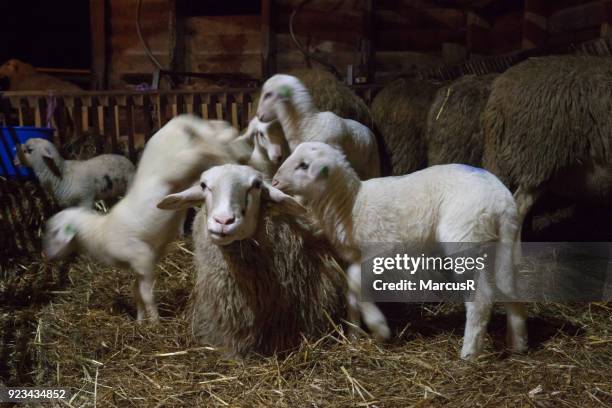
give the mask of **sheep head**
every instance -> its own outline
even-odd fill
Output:
[[[43,162],[53,174],[58,177],[62,177],[61,164],[63,161],[59,153],[53,144],[47,140],[40,138],[31,138],[24,143],[17,147],[17,153],[14,160],[14,164],[17,166],[27,166],[32,167],[34,163]]]
[[[74,240],[78,232],[78,227],[79,213],[87,210],[80,208],[70,208],[59,212],[49,219],[46,224],[45,232],[43,238],[43,253],[44,257],[50,260],[64,258],[77,250]]]
[[[227,245],[235,241],[252,238],[256,230],[262,200],[267,201],[282,211],[294,214],[301,214],[305,212],[304,208],[294,199],[264,181],[260,173],[248,166],[229,164],[221,166],[214,167],[202,173],[199,184],[193,186],[179,193],[169,195],[157,204],[157,208],[173,210],[181,209],[205,203],[207,214],[207,228],[212,241],[219,245]]]
[[[298,78],[290,75],[282,74],[277,74],[268,79],[263,85],[261,95],[258,106],[257,117],[263,124],[278,119],[278,109],[285,104],[292,104],[299,108],[299,105],[306,105],[309,109],[312,103],[307,90]]]
[[[318,197],[325,192],[333,178],[340,174],[340,167],[347,168],[348,163],[340,150],[332,145],[320,142],[305,142],[300,144],[278,170],[273,179],[273,186],[289,194],[302,196],[308,200]],[[348,167],[349,171],[355,172]]]

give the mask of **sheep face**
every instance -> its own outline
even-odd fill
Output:
[[[289,75],[277,74],[268,79],[264,84],[262,88],[262,92],[259,103],[257,113],[257,117],[263,124],[278,119],[276,110],[278,105],[291,101],[296,88],[295,84],[298,79]]]
[[[338,166],[345,162],[344,156],[340,150],[328,144],[320,142],[305,142],[298,145],[294,151],[281,166],[278,170],[273,179],[273,186],[289,194],[303,196],[308,200],[316,197],[324,193],[329,183],[329,179],[337,172]]]
[[[78,227],[75,225],[73,213],[81,209],[66,209],[56,214],[47,221],[45,233],[43,237],[43,255],[49,260],[65,258],[76,250],[76,246],[74,240],[77,234]]]
[[[199,184],[179,193],[166,196],[157,206],[162,209],[182,209],[205,202],[207,214],[207,228],[212,241],[218,245],[227,245],[235,241],[251,238],[256,231],[261,201],[266,200],[279,205],[281,209],[294,214],[301,214],[306,210],[291,197],[281,192],[264,181],[260,173],[250,167],[230,164],[214,167],[202,173]]]
[[[254,143],[265,152],[270,162],[277,166],[279,166],[286,157],[288,150],[289,149],[280,125],[277,120],[266,125],[260,124],[258,129],[253,134]],[[257,118],[252,119],[259,122]]]
[[[61,159],[59,153],[53,144],[47,140],[40,138],[33,138],[20,145],[19,150],[15,156],[14,163],[17,166],[27,166],[32,167],[33,163],[43,162],[55,175],[60,176],[59,162]]]

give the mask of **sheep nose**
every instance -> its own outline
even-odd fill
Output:
[[[231,225],[235,220],[235,216],[233,215],[231,216],[214,216],[213,219],[218,223],[222,225]]]

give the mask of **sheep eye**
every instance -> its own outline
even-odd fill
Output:
[[[201,182],[200,185],[203,190],[206,190],[207,186],[204,182]]]
[[[252,187],[256,189],[257,189],[261,188],[262,184],[262,181],[258,179],[255,179],[252,184]]]
[[[264,95],[264,99],[268,99],[271,95],[271,92],[266,92]]]
[[[298,169],[307,170],[309,166],[307,163],[303,162],[302,162],[295,168]]]

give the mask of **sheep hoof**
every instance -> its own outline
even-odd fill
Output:
[[[391,336],[391,332],[389,328],[386,324],[380,326],[373,329],[372,330],[373,337],[378,341],[380,342],[384,342],[389,340]]]

